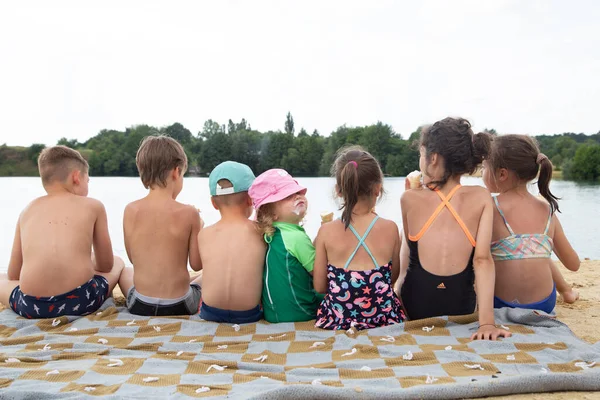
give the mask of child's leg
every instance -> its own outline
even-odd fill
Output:
[[[190,284],[198,284],[201,288],[202,286],[202,280],[203,274],[201,270],[197,275],[190,277]]]
[[[571,288],[571,287],[566,281],[553,261],[550,261],[551,265],[552,278],[556,286],[557,290],[563,299],[567,303],[574,303],[579,297],[579,293]]]
[[[9,303],[10,296],[16,286],[19,286],[20,282],[17,280],[13,281],[8,279],[8,275],[3,272],[0,276],[0,303],[10,308]]]
[[[107,273],[95,271],[95,275],[100,275],[107,279],[109,286],[109,290],[107,296],[108,297],[112,296],[112,292],[114,288],[119,281],[121,275],[124,269],[124,263],[122,259],[118,256],[114,256],[114,260],[113,267],[111,271]]]
[[[123,269],[118,283],[122,293],[126,299],[130,290],[134,285],[134,268],[127,267]]]

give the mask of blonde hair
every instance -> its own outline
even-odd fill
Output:
[[[169,172],[178,167],[183,174],[187,169],[188,162],[187,157],[183,148],[175,139],[164,135],[152,135],[144,138],[136,154],[136,165],[145,188],[153,187],[153,185],[166,186]]]
[[[263,204],[258,210],[257,213],[257,223],[261,234],[266,235],[270,237],[274,235],[275,229],[273,225],[275,221],[274,203]]]
[[[55,181],[64,182],[72,171],[76,169],[87,174],[89,166],[87,162],[79,152],[68,147],[60,145],[46,148],[41,152],[38,158],[38,168],[43,185],[49,184]]]

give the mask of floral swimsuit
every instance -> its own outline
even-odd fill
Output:
[[[364,241],[379,217],[376,215],[362,238],[350,224],[349,228],[360,241],[342,269],[329,264],[327,274],[329,285],[328,292],[317,310],[317,320],[314,326],[325,329],[349,329],[353,327],[357,329],[368,329],[402,322],[405,318],[400,301],[393,290],[391,279],[392,273],[392,262],[380,267]],[[366,250],[375,265],[374,269],[363,271],[347,271],[348,266],[361,246]]]

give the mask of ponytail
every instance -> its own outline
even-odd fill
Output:
[[[373,197],[375,186],[383,184],[383,174],[377,160],[369,153],[359,146],[350,146],[339,150],[331,169],[332,174],[336,180],[337,192],[338,196],[342,198],[342,203],[339,209],[342,210],[341,220],[346,229],[350,226],[354,209],[361,198]],[[381,186],[380,193],[384,193]]]
[[[558,204],[558,197],[551,193],[549,186],[552,177],[553,167],[551,162],[545,154],[539,153],[536,161],[540,166],[538,182],[537,182],[540,195],[549,203],[551,209],[551,213],[560,212]]]
[[[472,164],[475,169],[486,159],[489,157],[491,150],[492,137],[490,134],[483,132],[474,134],[472,144],[473,148],[472,155],[473,153]]]
[[[358,201],[359,193],[359,187],[358,166],[356,161],[349,161],[343,168],[341,172],[339,192],[342,194],[343,200],[343,210],[341,219],[347,229],[351,222],[353,210]]]

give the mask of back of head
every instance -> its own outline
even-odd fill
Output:
[[[479,133],[474,135],[469,121],[462,118],[452,118],[448,117],[433,124],[434,125],[424,127],[421,133],[420,145],[425,149],[425,156],[428,161],[433,153],[443,156],[444,164],[444,174],[442,178],[429,184],[435,187],[440,187],[447,183],[448,179],[453,176],[459,176],[465,174],[472,174],[476,169],[489,154],[491,143],[491,139],[489,135],[484,133]]]
[[[225,161],[216,166],[211,172],[209,176],[209,187],[214,205],[221,211],[228,208],[240,208],[249,209],[251,203],[249,200],[248,190],[254,181],[255,177],[250,167],[244,164],[232,161]]]
[[[38,158],[38,169],[44,186],[56,182],[65,182],[71,172],[76,169],[87,174],[89,166],[87,162],[79,152],[68,147],[60,145],[51,147],[46,148],[41,152]]]
[[[183,148],[175,139],[162,135],[146,136],[142,141],[136,155],[136,163],[140,176],[145,188],[150,188],[156,185],[163,187],[167,186],[167,179],[169,174],[174,168],[180,168],[182,174],[187,170],[187,157]]]
[[[250,203],[249,196],[247,191],[240,192],[220,195],[216,195],[212,196],[213,201],[219,210],[220,211],[230,208],[248,208]],[[233,188],[233,184],[229,180],[225,179],[218,180],[219,187],[223,189]]]
[[[547,200],[550,205],[552,212],[559,211],[558,202],[558,198],[550,192],[549,186],[552,176],[553,167],[551,162],[544,154],[540,153],[538,145],[535,139],[527,135],[508,134],[494,137],[488,162],[491,169],[495,171],[501,168],[504,168],[513,172],[519,181],[525,182],[529,182],[535,179],[539,172],[538,184],[538,188],[541,195]]]
[[[339,150],[335,161],[332,166],[331,173],[336,179],[337,190],[340,196],[343,199],[341,219],[347,229],[351,222],[353,210],[360,198],[369,197],[373,195],[377,185],[383,185],[383,174],[378,161],[369,153],[365,151],[359,146],[351,146]]]

